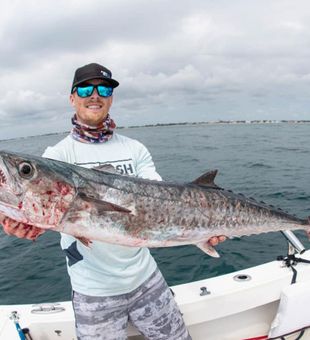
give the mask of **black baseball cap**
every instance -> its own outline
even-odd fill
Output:
[[[114,79],[112,79],[112,73],[110,70],[103,66],[99,64],[95,63],[91,63],[83,66],[79,68],[75,71],[75,73],[71,90],[71,94],[73,91],[74,87],[88,80],[95,79],[101,79],[113,88],[117,87],[120,83]]]

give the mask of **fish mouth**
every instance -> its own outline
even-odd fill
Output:
[[[22,189],[18,182],[19,181],[15,178],[16,173],[16,169],[10,164],[9,159],[7,160],[5,156],[1,155],[0,156],[0,196],[11,194],[11,195],[20,196],[22,193]]]
[[[0,188],[3,187],[8,184],[9,174],[7,167],[3,158],[4,157],[0,157]]]
[[[6,184],[7,182],[6,175],[5,175],[3,170],[1,168],[0,170],[0,187]]]
[[[8,216],[17,220],[21,220],[24,219],[22,210],[19,208],[22,201],[22,190],[18,183],[14,177],[14,170],[8,162],[8,165],[5,158],[1,154],[0,159],[0,213],[6,216]]]
[[[18,209],[17,204],[17,202],[15,202],[16,204],[7,203],[2,201],[1,196],[0,197],[0,213],[13,219],[17,221],[26,221],[23,211]]]

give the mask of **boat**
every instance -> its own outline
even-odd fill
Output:
[[[183,315],[185,321],[193,340],[249,340],[282,339],[279,334],[274,337],[269,336],[279,328],[279,307],[282,303],[282,292],[289,287],[293,292],[289,309],[285,311],[297,316],[289,322],[285,321],[286,333],[285,339],[310,339],[310,315],[309,311],[310,293],[310,251],[299,247],[299,253],[292,249],[292,242],[288,255],[271,262],[223,275],[193,282],[172,286],[171,289]],[[22,339],[21,328],[26,339],[39,340],[76,340],[74,325],[74,315],[70,300],[56,303],[45,303],[34,305],[0,305],[0,340],[17,340]],[[129,325],[128,330],[128,339],[133,340],[144,339],[134,327]],[[307,289],[300,293],[300,285],[304,285]]]

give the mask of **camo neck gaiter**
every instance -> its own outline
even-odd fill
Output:
[[[102,123],[95,127],[89,126],[78,121],[76,114],[71,118],[73,126],[71,133],[72,138],[78,141],[85,143],[103,143],[111,139],[113,135],[113,131],[116,127],[114,120],[110,118],[109,113]]]

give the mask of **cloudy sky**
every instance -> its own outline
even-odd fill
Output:
[[[92,62],[98,62],[111,69],[120,86],[115,92],[111,114],[118,126],[124,126],[174,122],[247,119],[310,119],[310,4],[309,0],[142,0],[65,0],[61,1],[41,0],[2,0],[0,16],[0,139],[70,130],[71,126],[70,119],[73,113],[68,98],[74,72],[77,67]]]

